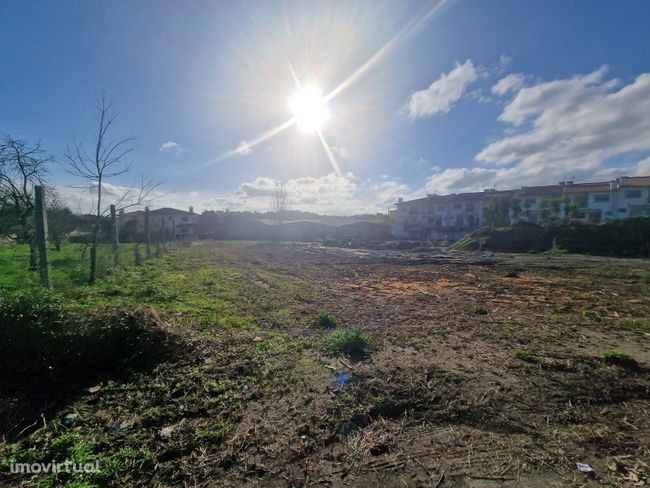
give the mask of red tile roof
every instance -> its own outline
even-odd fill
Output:
[[[637,176],[633,177],[623,177],[619,178],[620,184],[621,187],[628,186],[650,186],[650,176]]]
[[[611,182],[595,182],[593,183],[587,183],[570,185],[566,187],[566,193],[576,193],[599,192],[606,192],[613,188],[612,187]]]
[[[479,201],[486,197],[512,194],[519,195],[523,197],[534,196],[561,196],[567,193],[573,194],[577,193],[600,192],[606,192],[618,187],[641,186],[650,186],[650,176],[636,176],[634,177],[621,177],[615,180],[583,183],[576,183],[522,187],[521,190],[503,190],[499,191],[491,190],[486,190],[483,192],[463,193],[447,195],[430,195],[426,197],[408,201],[404,201],[405,204],[430,202],[434,203],[457,202],[468,202]]]
[[[564,193],[564,185],[547,185],[543,186],[523,187],[520,193],[525,196],[548,195],[560,195]]]

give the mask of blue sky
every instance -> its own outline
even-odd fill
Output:
[[[93,99],[104,91],[120,110],[115,137],[137,135],[134,174],[111,182],[115,195],[129,186],[141,172],[163,182],[156,205],[194,206],[198,209],[267,209],[275,179],[286,183],[292,208],[339,214],[386,210],[397,197],[550,183],[573,177],[579,180],[605,179],[626,174],[650,174],[650,3],[643,1],[548,1],[353,2],[75,1],[3,1],[0,13],[6,20],[0,35],[3,61],[0,73],[0,132],[28,140],[39,140],[62,163],[66,146],[74,137],[91,145],[95,116]],[[337,175],[318,136],[292,127],[254,146],[256,138],[290,118],[288,99],[296,89],[290,66],[301,83],[315,83],[327,94],[343,83],[345,87],[327,103],[331,115],[321,130],[341,172]],[[86,206],[84,197],[67,186],[80,183],[54,165],[49,179],[66,196]]]

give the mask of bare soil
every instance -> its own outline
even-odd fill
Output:
[[[211,331],[173,316],[195,352],[125,386],[87,394],[59,414],[78,413],[77,431],[96,436],[104,445],[139,444],[156,454],[155,462],[110,483],[116,486],[373,486],[494,487],[647,486],[650,458],[650,261],[583,256],[458,253],[435,251],[387,251],[342,249],[310,244],[252,244],[212,243],[214,262],[242,270],[263,294],[273,297],[280,291],[264,276],[282,276],[302,285],[282,299],[306,318],[323,311],[333,315],[342,326],[359,326],[375,339],[378,349],[362,361],[332,356],[320,345],[326,331],[307,325],[292,324],[281,330],[244,295],[232,299],[257,313],[256,329]],[[635,358],[637,366],[610,365],[602,358],[606,351],[617,351]],[[216,420],[230,426],[222,436],[214,434]],[[576,462],[592,466],[590,474],[577,470]],[[345,373],[349,381],[337,383],[335,373]]]

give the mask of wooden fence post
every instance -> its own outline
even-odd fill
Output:
[[[151,251],[150,247],[151,243],[150,234],[150,225],[149,208],[145,206],[145,229],[146,251],[146,259],[150,259]]]
[[[112,251],[112,264],[114,267],[117,266],[118,262],[119,242],[117,221],[115,205],[110,205],[111,229]]]
[[[36,235],[39,252],[39,267],[41,279],[44,286],[51,290],[50,267],[48,259],[48,232],[46,210],[46,206],[43,186],[35,186],[36,225]]]

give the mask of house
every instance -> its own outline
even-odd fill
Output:
[[[398,239],[430,240],[455,240],[480,227],[487,225],[485,206],[492,198],[509,197],[513,203],[506,219],[511,224],[520,221],[541,223],[556,219],[568,219],[594,223],[602,221],[629,217],[650,216],[650,176],[621,177],[614,180],[584,183],[564,181],[554,185],[531,186],[518,189],[499,191],[491,189],[480,192],[445,195],[428,195],[423,198],[406,201],[400,198],[390,216],[393,236]]]
[[[148,212],[149,218],[149,233],[152,239],[157,239],[162,237],[168,240],[172,238],[179,240],[193,240],[197,238],[198,232],[199,215],[194,213],[193,207],[189,206],[189,211],[185,211],[168,207],[148,211],[120,212],[118,216],[118,227],[120,235],[120,239],[124,241],[133,240],[144,239],[146,229],[145,220],[145,216]]]

